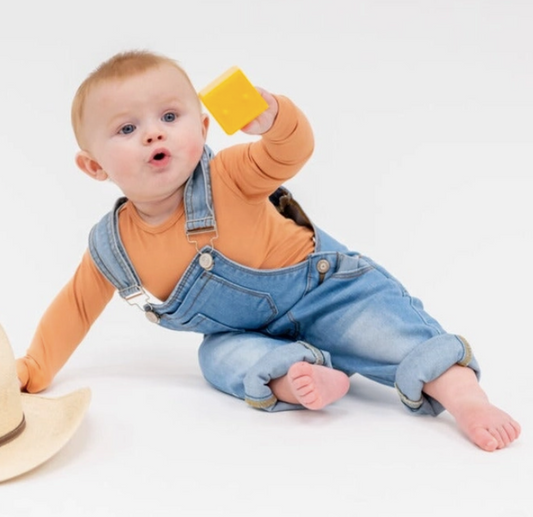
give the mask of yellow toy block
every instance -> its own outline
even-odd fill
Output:
[[[243,73],[237,66],[233,66],[199,92],[199,98],[225,132],[230,135],[241,129],[268,108],[268,104]]]

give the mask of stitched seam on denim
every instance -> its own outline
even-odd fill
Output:
[[[314,247],[314,252],[317,253],[322,252],[322,244],[319,233],[318,228],[310,219],[310,221],[313,227],[313,237],[315,246]]]
[[[325,360],[323,355],[321,351],[312,345],[301,340],[298,341],[298,342],[311,351],[315,358],[315,364],[322,365],[324,365]]]
[[[261,277],[278,276],[292,274],[299,269],[309,268],[308,263],[310,261],[305,261],[296,265],[271,271],[265,270],[261,270],[247,267],[231,261],[218,251],[214,250],[212,254],[215,262],[222,262],[233,270],[244,272],[252,277]],[[183,291],[190,277],[196,270],[195,264],[193,259],[180,279],[178,283],[167,299],[161,304],[153,306],[162,312],[169,306],[173,305],[176,301],[180,301],[179,298]],[[209,249],[209,247],[205,247],[200,250],[200,254],[205,250]],[[302,298],[308,292],[304,290],[302,293]]]
[[[127,278],[126,283],[126,287],[131,287],[140,286],[140,283],[127,257],[122,243],[120,239],[118,221],[118,208],[113,212],[113,216],[109,221],[107,228],[110,239],[110,248],[123,272]]]
[[[160,311],[165,311],[170,306],[177,302],[181,305],[183,300],[180,300],[180,296],[184,290],[187,284],[189,279],[193,274],[196,270],[194,260],[191,262],[167,299],[160,304],[156,306]]]
[[[370,271],[375,269],[374,267],[370,265],[371,266],[366,266],[358,270],[351,272],[346,272],[334,273],[331,278],[342,279],[347,279],[356,278],[361,276]]]
[[[212,191],[210,179],[210,173],[209,162],[213,155],[212,151],[206,146],[204,146],[204,152],[201,158],[201,165],[203,173],[204,182],[206,195],[207,199],[207,206],[210,213],[215,221],[215,216],[213,206]]]
[[[310,292],[316,287],[321,284],[320,283],[317,276],[317,282],[313,281],[316,275],[316,268],[312,267],[312,262],[311,260],[307,260],[308,267],[307,272],[307,278],[306,285],[304,293],[304,295]]]
[[[243,293],[247,295],[252,296],[261,300],[265,300],[268,304],[273,314],[265,325],[271,322],[274,317],[278,314],[278,310],[270,295],[268,293],[264,293],[258,294],[257,291],[251,290],[248,289],[228,281],[211,273],[206,273],[207,278],[224,286],[228,286],[236,291]]]
[[[394,386],[402,402],[406,405],[412,409],[417,409],[421,407],[423,403],[423,396],[417,401],[413,401],[403,394],[396,383],[395,382]]]
[[[410,295],[407,291],[404,291],[403,297],[404,296],[409,298],[409,304],[411,308],[417,315],[420,320],[426,325],[437,333],[437,335],[441,335],[445,332],[437,325],[427,320],[418,308],[414,306],[414,297]]]
[[[272,396],[265,400],[257,400],[251,399],[247,397],[244,399],[247,404],[254,408],[260,409],[264,409],[273,406],[278,400],[273,394]]]
[[[400,289],[400,292],[403,297],[407,297],[409,300],[409,304],[412,309],[417,315],[422,322],[429,327],[436,331],[437,335],[443,335],[443,330],[438,326],[433,323],[426,320],[426,319],[418,308],[414,306],[414,301],[415,297],[412,296],[398,280],[384,269],[376,265],[374,269],[386,278],[390,282],[394,284],[396,288]]]
[[[293,324],[294,328],[294,330],[291,335],[295,338],[300,335],[300,325],[299,321],[295,319],[290,311],[286,313],[287,319]]]
[[[119,287],[117,282],[115,278],[109,273],[107,269],[104,265],[99,255],[96,247],[94,243],[95,238],[94,234],[96,231],[96,227],[91,230],[89,238],[89,250],[94,263],[102,274],[105,277],[117,288]]]
[[[185,327],[187,331],[197,332],[195,329],[201,325],[206,322],[211,323],[215,325],[219,325],[220,329],[216,332],[233,332],[247,330],[241,328],[231,327],[223,323],[221,323],[209,317],[202,313],[196,313],[189,321],[183,324],[179,323],[179,327]],[[166,314],[160,314],[160,320],[169,320],[172,322],[173,317]],[[195,320],[196,318],[197,320],[194,325],[190,325],[190,322]],[[212,331],[207,333],[214,333]]]
[[[278,276],[291,274],[301,269],[309,268],[308,261],[307,259],[302,262],[293,265],[275,269],[271,269],[271,270],[248,267],[233,261],[219,251],[215,250],[214,257],[223,262],[226,267],[229,267],[234,270],[240,271],[253,277],[262,277],[267,278],[273,276]],[[205,250],[209,250],[211,246],[204,246],[200,251],[200,253]]]
[[[189,228],[189,232],[191,230],[197,230],[203,228],[209,228],[214,227],[214,224],[210,221],[214,221],[213,217],[211,216],[207,216],[205,217],[193,219],[188,219],[188,224],[197,223],[202,223],[197,225],[195,224],[192,225],[196,227],[194,228]]]
[[[194,218],[194,206],[192,201],[193,197],[193,180],[196,170],[195,170],[188,180],[186,184],[184,192],[185,212],[186,219],[185,224],[185,230],[187,233],[188,227],[187,221],[188,222],[189,218]]]
[[[209,160],[212,155],[212,153],[208,147],[204,145],[204,150],[199,163],[186,185],[185,192],[185,205],[186,221],[185,225],[186,231],[197,229],[196,223],[203,221],[207,222],[207,226],[215,226],[216,222],[213,208],[211,186],[209,179]],[[203,182],[203,190],[200,186],[200,199],[198,208],[195,212],[193,182],[197,180],[200,175]],[[207,216],[200,216],[207,211]]]
[[[116,289],[119,290],[122,288],[122,284],[111,272],[106,266],[99,254],[95,243],[97,239],[96,235],[97,233],[97,227],[94,227],[91,231],[89,239],[89,250],[93,261],[101,273],[109,282],[113,284]]]
[[[259,299],[263,299],[267,301],[270,307],[273,314],[264,325],[268,325],[274,318],[277,315],[278,311],[274,303],[270,299],[266,297],[262,297],[256,294],[252,291],[247,291],[247,290],[229,282],[224,281],[213,275],[206,272],[199,276],[201,277],[207,277],[208,281],[210,280],[218,283],[224,286],[232,286],[235,290],[248,294],[246,295],[254,296]],[[196,312],[194,306],[197,300],[208,285],[207,281],[201,288],[198,292],[194,299],[192,300],[190,309],[186,311],[182,316],[185,317],[192,311]]]
[[[471,347],[467,340],[464,337],[457,335],[457,337],[463,345],[464,347],[464,355],[462,360],[457,363],[458,365],[463,366],[467,366],[471,361],[473,357],[473,352]]]

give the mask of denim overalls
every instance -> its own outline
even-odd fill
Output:
[[[315,233],[315,251],[303,262],[279,269],[259,270],[240,265],[219,253],[213,245],[202,247],[165,302],[150,303],[120,239],[117,216],[126,198],[118,199],[113,211],[108,214],[92,229],[89,240],[90,253],[98,269],[117,289],[121,297],[142,309],[150,321],[169,329],[202,333],[205,337],[199,349],[199,363],[205,378],[217,389],[245,400],[250,406],[271,411],[300,408],[277,400],[268,386],[270,380],[284,375],[294,362],[303,361],[335,368],[349,375],[357,373],[388,386],[395,386],[404,405],[413,412],[436,415],[444,409],[438,402],[422,393],[424,383],[435,379],[454,364],[471,367],[479,376],[479,368],[468,343],[462,337],[446,333],[437,322],[425,312],[420,301],[410,296],[401,284],[379,265],[342,245],[320,229],[313,226],[285,189],[281,188],[270,198],[285,215],[312,227]],[[212,152],[206,147],[200,162],[186,184],[184,194],[187,238],[193,247],[195,234],[210,232],[215,239],[217,229],[212,200],[209,166]]]

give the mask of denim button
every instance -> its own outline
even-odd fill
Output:
[[[205,270],[209,271],[213,268],[214,262],[213,257],[208,253],[202,253],[199,258],[199,263],[201,267]]]
[[[324,274],[329,271],[330,267],[330,266],[329,262],[325,259],[322,259],[317,262],[316,267],[319,273]]]
[[[146,311],[145,314],[147,319],[152,323],[158,324],[160,321],[160,317],[155,312],[151,311]]]

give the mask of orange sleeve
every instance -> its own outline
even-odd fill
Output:
[[[80,343],[112,297],[116,289],[103,277],[94,264],[87,250],[74,275],[59,293],[45,312],[38,326],[31,344],[24,357],[17,359],[17,373],[21,384],[21,388],[31,393],[39,392],[46,388]]]
[[[226,183],[233,183],[244,197],[252,202],[261,202],[281,184],[296,175],[311,156],[314,150],[314,138],[311,126],[303,112],[288,98],[280,95],[275,95],[278,105],[278,113],[272,127],[255,142],[235,145],[222,151],[216,156],[214,161],[220,163],[220,167],[223,171],[222,178]]]

